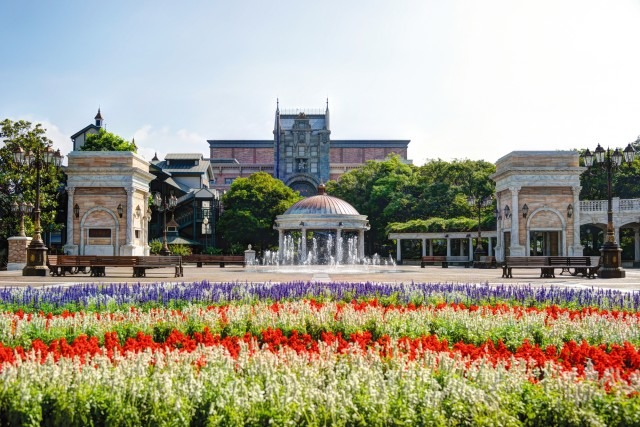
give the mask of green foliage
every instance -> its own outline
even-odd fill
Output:
[[[168,245],[170,251],[172,255],[182,256],[189,255],[192,253],[191,248],[190,246],[181,244],[171,244],[173,245]]]
[[[480,208],[470,207],[467,202],[467,197],[472,195],[479,199],[492,196],[494,189],[494,183],[489,177],[495,170],[495,165],[484,161],[456,160],[449,162],[438,160],[432,160],[419,167],[404,163],[400,157],[393,156],[383,161],[369,161],[362,167],[343,175],[337,182],[332,181],[327,184],[328,193],[345,200],[351,204],[362,214],[368,216],[372,228],[366,238],[369,253],[377,252],[386,255],[389,243],[387,236],[389,230],[399,231],[404,228],[408,231],[466,231],[476,229],[479,216],[485,230],[487,226],[496,226],[492,217],[493,207]],[[470,221],[457,219],[450,223],[446,223],[453,218],[466,218]],[[406,228],[398,225],[407,223]]]
[[[134,143],[125,140],[121,137],[103,129],[100,129],[98,134],[89,134],[84,144],[81,148],[81,151],[128,151],[137,152],[137,147]]]
[[[640,136],[636,141],[631,143],[637,154],[634,161],[629,165],[624,163],[618,168],[614,169],[612,176],[612,196],[624,199],[640,198],[640,152]],[[582,188],[580,195],[581,200],[607,200],[607,176],[606,169],[601,165],[594,162],[594,165],[582,174],[580,178]],[[582,157],[584,150],[581,150],[580,165],[584,167],[584,161]]]
[[[162,249],[162,242],[158,239],[153,239],[153,240],[149,242],[150,249],[150,253],[153,255],[157,255],[159,254],[161,249]]]
[[[5,238],[15,234],[18,228],[19,216],[11,214],[11,204],[20,195],[25,202],[29,202],[35,205],[36,197],[36,171],[34,167],[17,165],[12,154],[19,147],[26,151],[34,152],[52,144],[41,124],[34,125],[25,120],[13,121],[6,119],[0,123],[0,139],[4,144],[0,149],[0,238]],[[41,225],[44,230],[60,228],[55,221],[58,206],[61,202],[60,182],[63,178],[62,170],[51,166],[41,170],[41,182],[40,215]],[[33,233],[33,225],[28,214],[25,218],[25,227],[28,235]]]
[[[272,229],[276,216],[282,214],[292,205],[301,199],[298,193],[289,188],[281,181],[264,172],[258,172],[246,178],[237,178],[232,184],[229,191],[223,196],[222,200],[224,211],[220,218],[219,227],[227,244],[237,244],[244,249],[249,243],[260,249],[262,249],[277,243],[277,232]]]
[[[204,253],[202,254],[213,255],[221,255],[223,252],[221,248],[206,246],[202,252]]]

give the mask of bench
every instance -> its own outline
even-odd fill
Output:
[[[553,276],[553,268],[548,267],[547,257],[535,256],[528,257],[524,256],[507,256],[502,266],[503,271],[502,276],[504,278],[512,278],[512,269],[516,268],[519,269],[541,269],[540,277],[549,277]]]
[[[576,276],[581,273],[583,277],[595,278],[598,272],[602,265],[602,256],[589,256],[590,260],[590,267],[575,267],[572,273],[568,268],[566,269],[572,276]],[[564,267],[561,273],[565,271]]]
[[[441,264],[443,269],[444,268],[448,268],[448,264],[446,258],[446,256],[422,256],[421,259],[421,268],[426,268],[424,267],[428,264],[433,265],[437,264]]]
[[[47,255],[47,265],[50,270],[50,275],[55,276],[66,276],[66,273],[74,274],[80,271],[84,273],[88,272],[95,257],[91,256],[58,255]]]
[[[63,275],[72,268],[78,268],[89,269],[92,277],[100,277],[105,276],[106,267],[133,267],[133,277],[146,277],[146,269],[152,268],[175,267],[175,277],[183,277],[183,271],[181,256],[85,256],[63,255],[50,255],[47,262],[51,275],[56,276]]]
[[[467,268],[471,265],[471,261],[465,256],[421,256],[421,268],[423,268],[428,264],[432,265],[441,264],[442,268],[447,268],[451,265],[463,265]]]
[[[474,267],[477,268],[497,268],[497,264],[496,261],[495,256],[480,256],[478,261],[474,261]]]
[[[219,267],[224,268],[226,264],[245,265],[245,260],[244,255],[218,255],[196,254],[192,254],[183,257],[183,263],[196,263],[197,267],[202,267],[203,264],[219,264]]]
[[[135,274],[135,268],[138,257],[132,256],[96,256],[92,261],[90,267],[91,272],[91,276],[96,277],[101,277],[105,276],[105,271],[106,267],[134,267],[134,277],[138,277]]]
[[[599,258],[592,264],[592,258],[588,256],[564,257],[552,256],[548,258],[549,265],[553,267],[558,267],[562,268],[560,275],[562,275],[565,271],[574,276],[581,273],[585,277],[594,278],[599,266]],[[571,273],[571,268],[574,268],[574,273]]]
[[[137,256],[136,259],[136,263],[134,266],[134,277],[146,277],[146,270],[151,268],[175,267],[175,277],[183,277],[183,273],[182,256]]]

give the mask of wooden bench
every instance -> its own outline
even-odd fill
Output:
[[[421,268],[426,268],[424,267],[428,264],[433,265],[437,264],[441,264],[443,269],[444,268],[448,268],[447,257],[445,256],[422,256],[421,259]]]
[[[426,265],[433,265],[440,264],[443,268],[447,268],[451,265],[462,265],[468,268],[472,263],[466,256],[421,256],[421,268],[425,268]]]
[[[576,276],[581,273],[583,277],[594,278],[597,276],[599,270],[602,266],[602,256],[589,256],[590,260],[590,267],[578,267],[574,268],[572,273],[568,268],[567,270],[572,276]],[[563,273],[565,270],[563,268]]]
[[[480,256],[479,260],[474,262],[474,267],[477,268],[497,268],[497,264],[496,261],[495,256]]]
[[[597,263],[594,269],[591,268],[592,264],[591,257],[587,256],[566,257],[562,256],[550,256],[548,259],[548,264],[552,267],[557,267],[562,268],[560,275],[562,275],[565,271],[574,276],[579,274],[578,271],[582,273],[585,277],[593,278],[598,267]],[[571,273],[571,268],[574,268],[575,273]],[[555,274],[551,274],[554,278]]]
[[[50,275],[55,276],[66,276],[66,273],[74,274],[80,271],[84,272],[88,272],[95,257],[91,256],[60,255],[59,255],[47,255],[47,264],[50,270]]]
[[[553,274],[553,268],[550,268],[547,261],[547,257],[537,256],[526,257],[520,256],[507,256],[502,266],[503,271],[502,276],[504,278],[512,278],[512,269],[541,269],[540,277],[551,277]]]
[[[183,273],[182,256],[136,256],[136,263],[134,266],[134,277],[146,277],[146,269],[169,267],[175,267],[175,277],[183,277]]]
[[[183,257],[183,263],[196,263],[197,267],[202,267],[203,264],[219,264],[219,267],[224,268],[226,264],[245,265],[244,255],[218,255],[196,254],[192,254]]]
[[[135,274],[135,269],[138,257],[134,256],[96,256],[92,262],[90,266],[91,272],[91,276],[96,277],[100,277],[105,276],[106,267],[134,267],[134,277],[138,277]]]

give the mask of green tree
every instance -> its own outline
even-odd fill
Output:
[[[220,218],[219,227],[223,238],[228,245],[242,244],[246,249],[246,245],[251,244],[259,249],[266,249],[271,245],[277,245],[277,231],[272,228],[276,217],[285,212],[289,207],[302,198],[299,194],[287,186],[281,181],[264,172],[258,172],[246,178],[237,178],[232,184],[229,190],[222,198],[224,210]]]
[[[16,234],[19,218],[11,214],[10,205],[19,195],[27,202],[35,204],[36,192],[36,172],[35,168],[16,164],[13,154],[19,148],[25,151],[35,152],[51,145],[52,141],[46,136],[46,131],[41,124],[33,124],[25,120],[13,121],[6,119],[0,122],[0,139],[4,144],[0,149],[0,240]],[[60,182],[63,178],[62,171],[54,166],[41,170],[41,198],[40,203],[41,213],[40,217],[42,229],[58,229],[60,225],[54,224],[58,205],[61,201]],[[30,218],[25,216],[25,225],[28,235],[34,231]]]
[[[121,137],[103,129],[100,129],[98,134],[89,134],[84,144],[81,148],[81,151],[128,151],[137,152],[137,147],[134,142],[127,141]]]

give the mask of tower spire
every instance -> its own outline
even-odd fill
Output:
[[[102,117],[100,108],[99,106],[97,114],[95,117],[95,126],[100,127],[102,127],[103,117]]]

